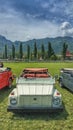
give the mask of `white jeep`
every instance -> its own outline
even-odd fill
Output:
[[[16,79],[16,87],[10,94],[8,98],[8,106],[7,111],[16,112],[38,112],[36,111],[42,112],[40,111],[47,112],[45,111],[49,112],[52,111],[56,111],[60,110],[59,111],[63,110],[62,99],[62,97],[60,93],[56,88],[55,90],[55,79],[51,76],[47,75],[49,76],[45,78],[40,76],[39,77],[39,78],[35,76],[36,77],[32,77],[22,76],[22,75]],[[41,71],[37,69],[36,70],[38,74],[38,71]],[[33,69],[33,72],[35,72],[35,69]],[[45,71],[42,72],[42,73],[44,72],[45,75]]]

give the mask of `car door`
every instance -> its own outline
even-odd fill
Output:
[[[7,81],[8,75],[7,71],[3,71],[5,72],[1,72],[0,75],[0,88],[2,88],[6,86],[7,85]]]
[[[68,84],[68,88],[73,91],[73,74],[70,74],[69,83]]]
[[[64,86],[69,89],[71,90],[73,85],[73,77],[72,79],[71,74],[66,74],[64,78]]]
[[[2,77],[3,79],[3,74],[4,73],[0,72],[0,90],[3,86],[3,82]]]

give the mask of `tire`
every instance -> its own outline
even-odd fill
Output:
[[[8,85],[9,83],[8,88],[10,88],[12,87],[12,79],[9,79]]]

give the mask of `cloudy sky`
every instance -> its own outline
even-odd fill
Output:
[[[0,35],[3,35],[7,38],[13,41],[18,40],[24,41],[35,38],[55,37],[60,36],[73,36],[73,0],[0,0]]]

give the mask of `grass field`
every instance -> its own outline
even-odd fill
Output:
[[[73,130],[73,94],[71,92],[64,88],[60,88],[58,83],[56,83],[56,88],[61,92],[63,100],[64,106],[64,111],[60,113],[46,114],[26,114],[28,115],[22,114],[24,115],[10,113],[8,112],[7,111],[8,96],[11,91],[15,85],[15,80],[11,89],[8,89],[6,88],[2,90],[0,90],[0,130]],[[73,63],[4,63],[4,66],[7,66],[12,68],[13,72],[17,77],[20,74],[22,69],[26,67],[46,67],[48,68],[50,73],[54,76],[55,74],[59,74],[60,67],[61,68],[66,67],[73,68]]]

